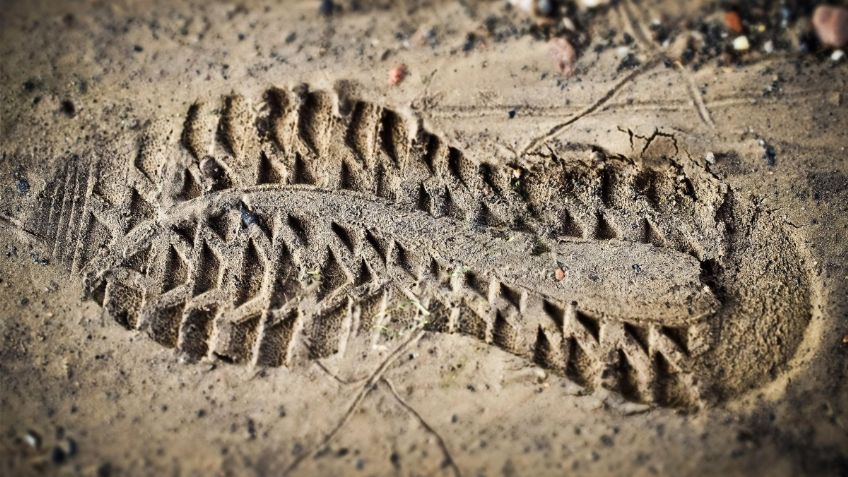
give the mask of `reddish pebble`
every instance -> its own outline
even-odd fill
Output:
[[[742,21],[740,16],[737,12],[733,11],[728,11],[724,13],[724,20],[726,25],[728,29],[735,33],[742,33],[743,27]]]
[[[848,41],[848,9],[841,7],[837,7],[824,5],[820,5],[816,9],[813,16],[813,24],[816,32],[820,40],[824,45],[836,48],[842,48]]]
[[[573,69],[577,59],[577,53],[569,41],[564,38],[556,38],[550,41],[550,53],[560,74],[567,77],[573,73]]]
[[[400,84],[404,79],[407,74],[407,66],[404,64],[400,64],[395,66],[389,70],[388,84],[391,86],[396,86]]]
[[[561,268],[557,268],[554,273],[554,278],[557,279],[555,280],[560,282],[564,280],[567,276],[567,272]]]

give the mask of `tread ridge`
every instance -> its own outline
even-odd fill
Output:
[[[696,300],[713,292],[693,290],[689,310],[678,322],[663,315],[646,320],[636,312],[593,303],[588,285],[572,285],[568,266],[551,275],[532,280],[492,261],[519,252],[527,256],[520,267],[537,266],[545,256],[580,264],[582,247],[615,250],[630,247],[647,257],[702,261],[726,258],[731,235],[714,211],[725,206],[699,193],[679,167],[651,166],[594,150],[592,159],[573,153],[536,158],[523,165],[475,160],[398,112],[367,101],[356,101],[342,114],[332,93],[300,87],[268,89],[257,106],[235,92],[217,101],[193,102],[186,114],[179,140],[185,159],[133,158],[126,192],[117,203],[94,182],[94,170],[69,160],[42,205],[54,254],[85,276],[87,291],[111,316],[128,328],[146,330],[156,341],[178,350],[191,361],[214,358],[263,366],[290,366],[299,361],[344,354],[350,340],[361,337],[376,345],[411,328],[468,335],[561,373],[590,389],[608,388],[631,400],[678,407],[697,407],[704,397],[703,359],[715,345],[716,328],[708,322],[718,309]],[[372,220],[375,211],[393,219],[392,224]],[[129,218],[122,218],[113,203],[132,210]],[[616,277],[590,277],[601,286]],[[264,198],[275,193],[283,203],[274,205]],[[347,210],[339,198],[360,204]],[[663,303],[660,295],[639,300]],[[451,238],[440,246],[438,233]]]

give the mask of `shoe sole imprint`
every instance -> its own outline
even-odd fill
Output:
[[[477,162],[393,110],[303,87],[268,90],[256,107],[237,94],[209,103],[195,103],[187,113],[177,148],[146,137],[132,161],[68,162],[31,218],[31,229],[52,246],[52,256],[85,279],[86,293],[127,328],[144,329],[157,341],[194,360],[213,357],[262,366],[290,365],[298,355],[321,358],[343,353],[348,342],[358,336],[377,344],[413,327],[472,336],[565,375],[590,389],[603,386],[635,401],[685,408],[729,398],[773,378],[794,353],[810,317],[808,284],[789,237],[763,214],[736,203],[730,191],[705,171],[690,170],[673,159],[650,167],[639,160],[563,148],[556,156],[528,158],[526,165]],[[762,360],[762,366],[747,366],[744,360]]]

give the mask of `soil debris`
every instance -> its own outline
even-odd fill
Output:
[[[707,3],[702,8],[700,16],[676,25],[673,21],[664,26],[668,44],[672,44],[678,35],[687,36],[686,45],[680,56],[681,63],[697,70],[712,60],[721,65],[751,63],[761,58],[756,52],[763,54],[772,54],[776,52],[797,52],[816,55],[823,59],[822,51],[824,47],[817,37],[811,24],[815,4],[811,2],[790,1],[778,2],[761,1],[733,2],[718,12],[714,3]]]
[[[763,139],[759,139],[758,143],[763,149],[763,158],[768,166],[774,166],[776,163],[776,152],[773,146],[768,143]]]

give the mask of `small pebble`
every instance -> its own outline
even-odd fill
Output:
[[[37,449],[41,446],[41,436],[37,433],[35,431],[29,430],[24,437],[24,441],[31,447]]]
[[[750,42],[746,36],[742,35],[742,36],[737,37],[733,40],[732,44],[734,49],[738,51],[746,51],[750,49]]]
[[[515,7],[523,11],[528,13],[532,13],[534,1],[532,0],[509,0],[509,3]]]
[[[774,51],[774,44],[772,40],[767,40],[763,45],[763,51],[766,53],[773,53]]]
[[[389,70],[388,78],[388,82],[389,86],[396,86],[400,84],[405,78],[408,72],[406,64],[400,64],[393,67]]]
[[[763,158],[766,162],[768,166],[774,166],[776,163],[776,152],[773,146],[769,144],[763,139],[759,139],[758,143],[763,149]]]
[[[536,6],[538,14],[542,16],[549,17],[553,16],[556,10],[556,5],[554,0],[538,0]]]
[[[258,219],[255,214],[246,207],[242,206],[240,213],[242,222],[245,227],[249,227],[254,224],[258,224]]]
[[[813,15],[813,23],[817,36],[824,45],[836,48],[841,48],[848,43],[848,8],[825,5],[820,5],[816,9]]]
[[[737,34],[742,33],[743,29],[742,21],[740,16],[737,12],[733,11],[728,11],[724,13],[724,19],[725,23],[729,30]]]
[[[556,38],[549,41],[550,53],[557,69],[562,76],[567,77],[573,74],[573,69],[577,59],[577,54],[575,50],[568,40],[564,38]]]
[[[333,0],[321,0],[319,8],[319,12],[321,15],[328,16],[332,14],[334,9],[334,4]]]
[[[567,272],[562,268],[557,268],[554,273],[554,277],[556,281],[561,282],[565,280],[567,276]]]
[[[716,156],[713,152],[709,152],[705,155],[705,159],[708,164],[715,164],[716,160]]]
[[[18,178],[16,181],[16,186],[19,193],[23,195],[27,194],[30,188],[30,185],[28,181],[24,178]]]
[[[834,50],[830,57],[831,61],[837,62],[840,61],[844,58],[845,54],[843,50],[839,49],[835,50]]]
[[[579,0],[578,2],[579,6],[583,8],[590,9],[606,5],[610,3],[610,0]]]

